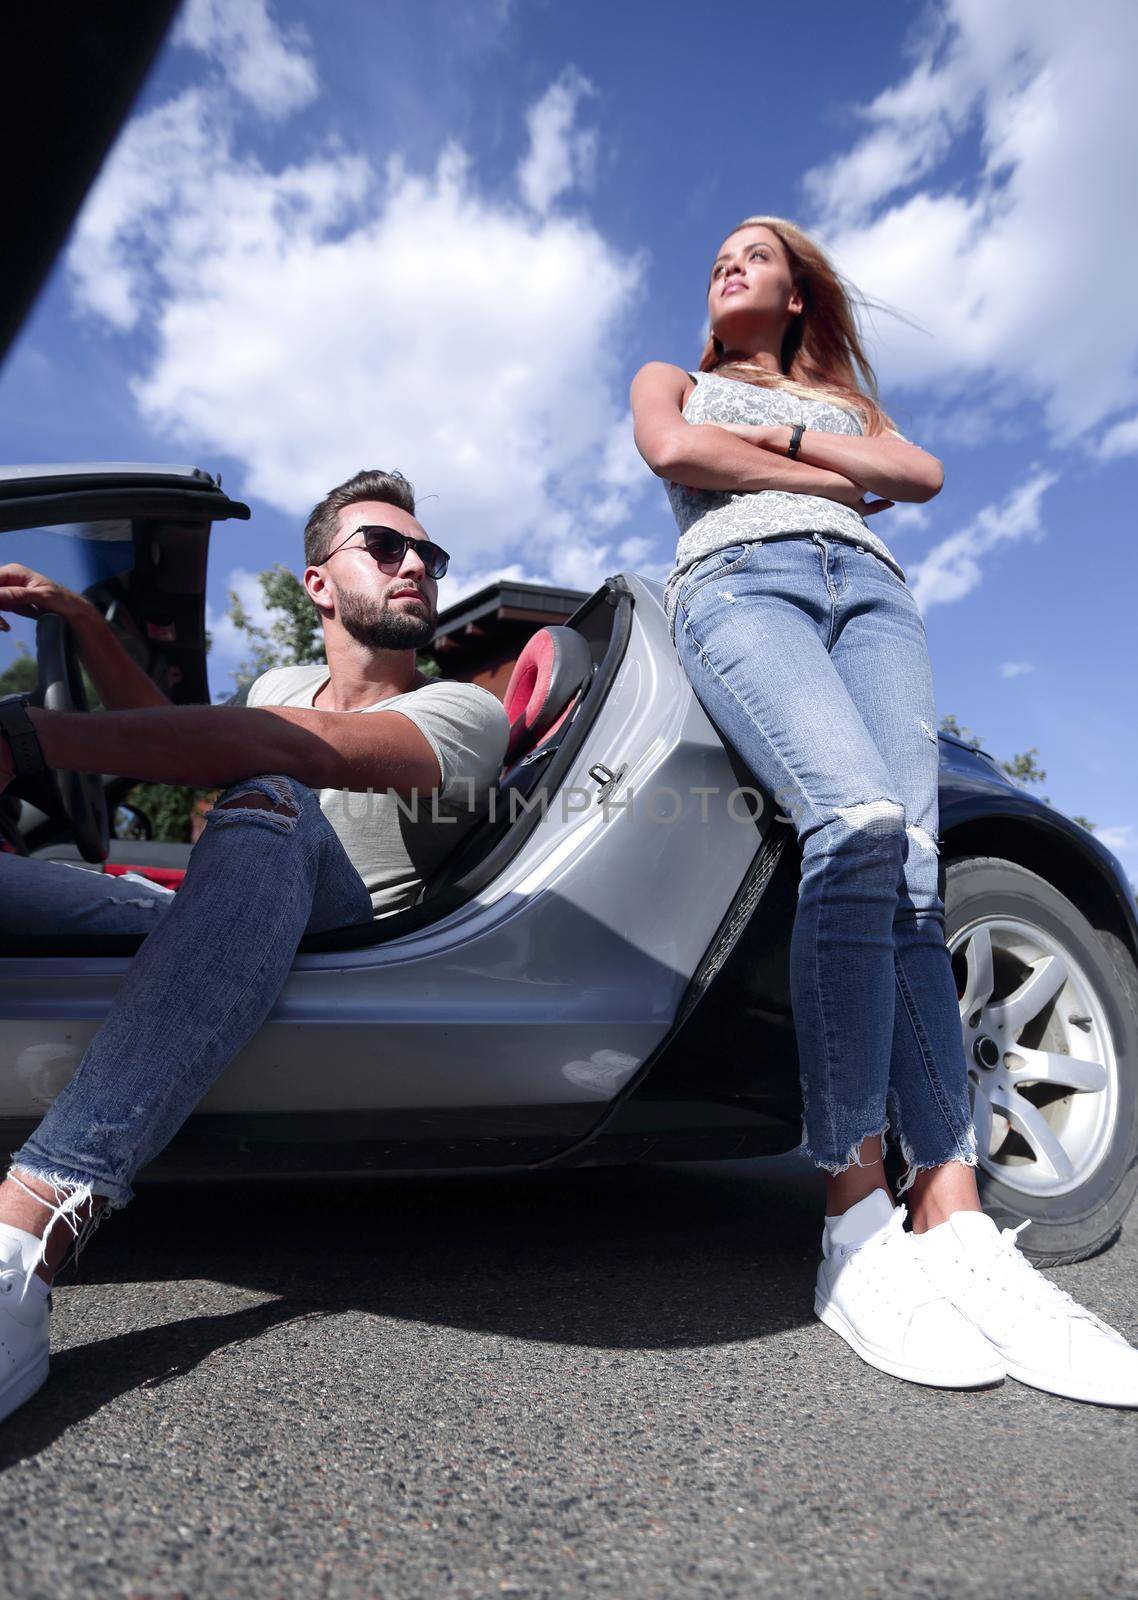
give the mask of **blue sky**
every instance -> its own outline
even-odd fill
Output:
[[[190,0],[0,381],[0,425],[8,460],[129,459],[194,462],[253,505],[253,522],[215,531],[210,592],[213,691],[222,693],[240,648],[222,618],[228,586],[255,600],[254,573],[277,560],[299,567],[303,515],[324,489],[364,465],[399,465],[418,487],[422,520],[455,554],[442,605],[499,573],[590,586],[612,570],[666,574],[675,540],[662,489],[632,450],[627,382],[652,357],[693,364],[701,346],[706,268],[724,233],[751,211],[789,216],[814,233],[861,292],[896,309],[864,324],[885,404],[905,432],[945,461],[946,486],[936,501],[873,519],[901,562],[926,617],[940,712],[952,712],[999,757],[1037,745],[1054,805],[1092,818],[1133,877],[1138,875],[1138,780],[1131,653],[1135,467],[1138,460],[1138,320],[1126,266],[1138,252],[1138,221],[1126,153],[1138,147],[1138,103],[1127,72],[1138,44],[1138,9],[1121,0],[1054,0],[993,8],[986,0],[761,6],[702,13],[678,0],[564,6],[521,0],[271,3],[262,0]]]

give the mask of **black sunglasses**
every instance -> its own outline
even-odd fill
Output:
[[[363,548],[381,565],[401,563],[408,547],[413,547],[430,577],[437,579],[445,575],[449,562],[449,554],[433,541],[412,538],[391,527],[380,525],[363,525],[355,529],[328,552],[325,561],[334,553],[343,548],[357,532],[363,535]]]

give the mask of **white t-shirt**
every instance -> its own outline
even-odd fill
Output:
[[[440,789],[402,800],[388,791],[349,792],[342,789],[322,789],[319,794],[320,805],[369,891],[376,917],[413,905],[424,882],[485,812],[487,791],[496,784],[504,759],[510,729],[502,703],[489,691],[475,684],[438,680],[359,709],[361,713],[392,710],[409,719],[423,733],[440,763]],[[315,694],[329,679],[324,665],[273,668],[250,686],[246,702],[249,707],[278,705],[311,708]]]

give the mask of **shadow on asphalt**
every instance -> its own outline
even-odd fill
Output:
[[[133,1205],[108,1219],[58,1285],[160,1284],[198,1279],[274,1296],[270,1301],[223,1314],[189,1317],[73,1347],[52,1357],[52,1382],[7,1423],[0,1446],[0,1470],[39,1453],[65,1431],[125,1392],[157,1386],[186,1374],[221,1349],[254,1340],[272,1327],[353,1311],[512,1338],[610,1350],[688,1348],[760,1338],[810,1321],[823,1193],[818,1177],[798,1158],[763,1161],[554,1173],[290,1183],[140,1185]]]

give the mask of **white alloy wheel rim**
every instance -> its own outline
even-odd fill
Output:
[[[1016,918],[985,918],[968,924],[948,941],[956,975],[970,1092],[981,1168],[1000,1182],[1029,1196],[1059,1196],[1085,1184],[1104,1158],[1114,1130],[1118,1103],[1117,1065],[1104,1003],[1071,951],[1042,928]]]

